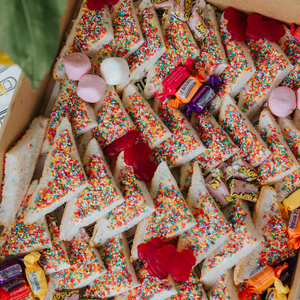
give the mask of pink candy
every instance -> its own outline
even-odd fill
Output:
[[[64,65],[67,76],[70,80],[78,81],[82,77],[90,72],[91,66],[91,62],[90,60],[85,54],[77,52],[74,52],[64,57]]]
[[[100,77],[96,75],[95,75],[87,74],[89,75],[84,75],[80,80],[78,84],[78,88],[77,93],[80,98],[87,102],[94,103],[100,101],[104,94],[107,86],[105,81]]]
[[[269,98],[268,104],[271,111],[275,116],[282,117],[286,117],[291,114],[296,107],[296,97],[295,92],[291,89],[287,87],[283,86],[284,87],[279,87],[274,89],[271,94]]]

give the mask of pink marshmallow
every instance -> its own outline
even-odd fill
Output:
[[[107,86],[105,81],[100,77],[96,75],[95,75],[87,74],[89,75],[85,75],[79,80],[77,92],[78,96],[87,102],[94,103],[100,101],[104,94]]]
[[[89,73],[91,68],[91,62],[90,60],[85,54],[77,52],[74,52],[64,57],[64,65],[67,76],[70,80],[78,81],[81,77]]]
[[[297,106],[300,111],[300,89],[299,87],[297,91],[296,91],[297,105]]]
[[[284,87],[279,87],[274,89],[270,95],[268,104],[271,111],[275,116],[282,117],[286,117],[291,114],[296,107],[296,97],[295,92],[291,89],[287,87],[283,86]]]

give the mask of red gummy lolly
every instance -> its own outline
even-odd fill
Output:
[[[89,10],[102,10],[105,4],[108,4],[113,5],[117,4],[119,0],[87,0],[87,6]]]
[[[227,25],[227,29],[230,34],[231,34],[232,38],[233,39],[237,41],[245,41],[246,39],[246,34],[247,20],[247,16],[243,13],[234,9],[229,7],[225,10],[224,17],[228,22]]]

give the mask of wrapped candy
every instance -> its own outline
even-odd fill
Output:
[[[232,177],[238,179],[244,180],[250,182],[256,180],[258,176],[257,173],[253,167],[243,160],[241,159],[237,159],[239,160],[234,161],[230,167],[229,165],[226,169],[226,173],[225,177],[226,181]]]
[[[22,275],[23,275],[23,271],[21,265],[16,261],[12,261],[0,266],[0,286]]]
[[[256,202],[258,198],[258,188],[256,185],[246,182],[232,178],[229,185],[230,189],[230,195],[235,198],[236,198],[253,202]]]
[[[293,210],[290,216],[290,218],[288,228],[288,232],[290,240],[289,241],[289,248],[292,249],[296,249],[296,250],[300,248],[300,220],[299,216],[300,214],[300,210],[298,209],[294,209],[296,210]]]

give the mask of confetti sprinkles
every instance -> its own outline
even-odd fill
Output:
[[[154,200],[155,210],[152,215],[147,218],[148,223],[147,227],[146,232],[145,242],[155,237],[159,237],[165,239],[177,236],[178,232],[185,228],[194,221],[192,216],[186,204],[179,191],[177,186],[172,186],[172,188],[167,187],[160,183],[156,197]]]
[[[86,184],[85,174],[79,162],[73,158],[70,155],[75,149],[72,143],[69,131],[66,129],[57,136],[54,150],[48,154],[50,157],[49,165],[47,167],[47,173],[51,174],[53,180],[48,182],[46,188],[38,190],[34,201],[34,205],[28,208],[31,213],[34,212],[40,211],[49,207],[69,194],[74,192],[84,184]]]
[[[257,41],[250,39],[246,39],[246,45],[249,47],[251,55],[253,59],[256,70],[253,76],[247,83],[244,87],[242,91],[243,97],[243,103],[241,109],[245,113],[249,111],[254,109],[261,98],[265,97],[266,94],[275,83],[276,78],[288,67],[289,63],[278,50],[274,47],[272,43],[265,39],[262,38]]]
[[[141,132],[142,136],[142,140],[151,148],[152,148],[156,145],[158,141],[165,137],[168,133],[166,129],[164,128],[163,123],[159,120],[155,114],[151,112],[144,99],[136,92],[129,95],[128,98],[129,98],[128,105],[126,108],[126,110],[130,117],[133,121],[137,129]]]
[[[230,300],[232,299],[226,285],[226,274],[222,274],[224,275],[221,275],[215,287],[211,293],[209,295],[209,299],[212,300]]]
[[[84,130],[92,128],[92,120],[89,116],[87,110],[87,104],[82,99],[77,96],[77,89],[72,81],[71,81],[66,78],[60,90],[59,96],[55,103],[53,110],[51,114],[51,118],[48,131],[46,135],[46,140],[49,142],[50,146],[52,145],[55,137],[57,127],[59,126],[61,121],[63,117],[68,117],[72,127],[72,131],[75,136]]]
[[[103,251],[101,257],[107,271],[106,273],[98,278],[90,285],[88,287],[84,295],[85,298],[101,298],[108,297],[113,294],[118,294],[124,292],[129,289],[135,286],[133,279],[128,269],[127,261],[126,261],[124,252],[122,236],[121,235],[117,235],[106,242],[103,247]]]
[[[224,118],[221,123],[221,127],[225,130],[234,143],[241,149],[235,156],[242,158],[246,161],[251,165],[260,163],[261,159],[265,155],[267,150],[252,131],[250,131],[245,119],[242,116],[237,107],[233,106],[235,105],[228,104],[225,109]]]
[[[169,138],[158,146],[155,151],[155,159],[158,165],[161,161],[166,161],[169,167],[175,167],[179,160],[189,155],[194,151],[198,150],[201,146],[196,139],[196,137],[187,126],[184,118],[181,114],[178,109],[170,109],[168,105],[168,99],[162,101],[157,111],[158,115],[171,132],[173,134]]]

